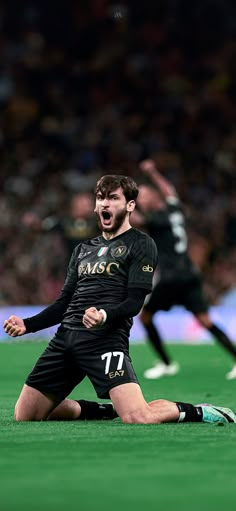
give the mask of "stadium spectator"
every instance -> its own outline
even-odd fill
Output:
[[[89,0],[85,3],[61,1],[55,8],[55,2],[15,2],[1,3],[0,146],[0,243],[1,249],[0,270],[1,286],[0,303],[4,305],[50,303],[50,297],[42,293],[31,292],[36,288],[40,290],[41,268],[35,256],[35,245],[41,246],[46,275],[55,285],[55,292],[51,288],[50,295],[56,296],[58,287],[62,284],[66,261],[67,248],[54,232],[48,233],[35,227],[49,217],[66,215],[70,193],[91,192],[98,177],[105,172],[122,172],[136,178],[137,163],[148,155],[157,160],[158,166],[177,188],[187,208],[192,227],[190,242],[199,236],[209,244],[204,260],[199,258],[211,303],[217,304],[229,283],[223,280],[225,273],[219,264],[223,256],[226,261],[231,258],[235,245],[235,147],[236,135],[235,80],[236,29],[233,21],[236,16],[236,5],[232,2],[209,0],[189,6],[187,2],[167,0],[149,3],[149,8],[132,0],[118,3]],[[27,252],[20,265],[12,265],[17,245],[21,246],[22,232],[26,229],[35,242],[26,244]],[[22,294],[22,281],[28,270],[29,261],[33,261],[34,281],[27,279]],[[59,256],[56,271],[50,259],[55,238]],[[216,267],[220,274],[221,286],[214,279]],[[29,215],[34,215],[36,222],[29,222]]]

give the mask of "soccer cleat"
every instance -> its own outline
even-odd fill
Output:
[[[172,363],[168,365],[162,362],[159,363],[157,363],[153,368],[147,369],[144,373],[144,377],[148,379],[156,379],[160,378],[164,376],[172,376],[176,375],[179,371],[179,366],[176,362],[172,362]]]
[[[226,375],[226,379],[229,380],[236,379],[236,363],[231,370],[232,371],[229,371]]]
[[[200,404],[195,406],[201,407],[202,413],[202,422],[209,423],[236,423],[236,415],[231,409],[212,405],[210,404]]]

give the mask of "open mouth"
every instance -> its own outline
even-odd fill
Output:
[[[112,219],[110,212],[106,211],[102,211],[101,215],[103,220],[104,225],[109,225],[111,221],[111,217]]]

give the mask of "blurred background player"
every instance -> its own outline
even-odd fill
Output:
[[[143,225],[156,243],[159,256],[159,269],[156,283],[143,308],[140,317],[142,323],[146,331],[147,335],[160,359],[153,367],[145,371],[144,376],[149,379],[155,379],[166,375],[173,376],[179,371],[179,364],[171,360],[160,334],[153,321],[153,316],[160,310],[169,311],[173,305],[182,305],[195,316],[201,325],[209,331],[212,335],[233,358],[233,367],[226,375],[226,379],[236,379],[236,348],[223,330],[213,323],[209,315],[207,301],[203,291],[201,274],[188,255],[188,243],[185,225],[185,216],[175,189],[169,182],[157,169],[153,160],[148,159],[141,162],[140,167],[143,174],[148,177],[150,184],[144,184],[139,187],[138,212],[134,220],[139,226]]]

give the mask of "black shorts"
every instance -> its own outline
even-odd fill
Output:
[[[194,274],[183,280],[177,278],[170,280],[164,280],[160,279],[154,288],[150,297],[145,305],[145,309],[149,311],[153,314],[158,311],[168,311],[175,305],[181,305],[194,314],[200,314],[208,311],[208,305],[203,292],[202,281],[200,275]]]
[[[117,334],[109,337],[106,335],[106,339],[93,335],[91,331],[87,332],[70,330],[60,326],[56,334],[37,361],[33,369],[26,380],[26,384],[46,394],[50,394],[56,396],[60,401],[69,395],[76,386],[87,376],[91,382],[99,398],[106,399],[110,399],[109,392],[112,388],[122,384],[131,382],[138,383],[137,377],[133,368],[131,359],[128,352],[128,339],[126,343]]]

